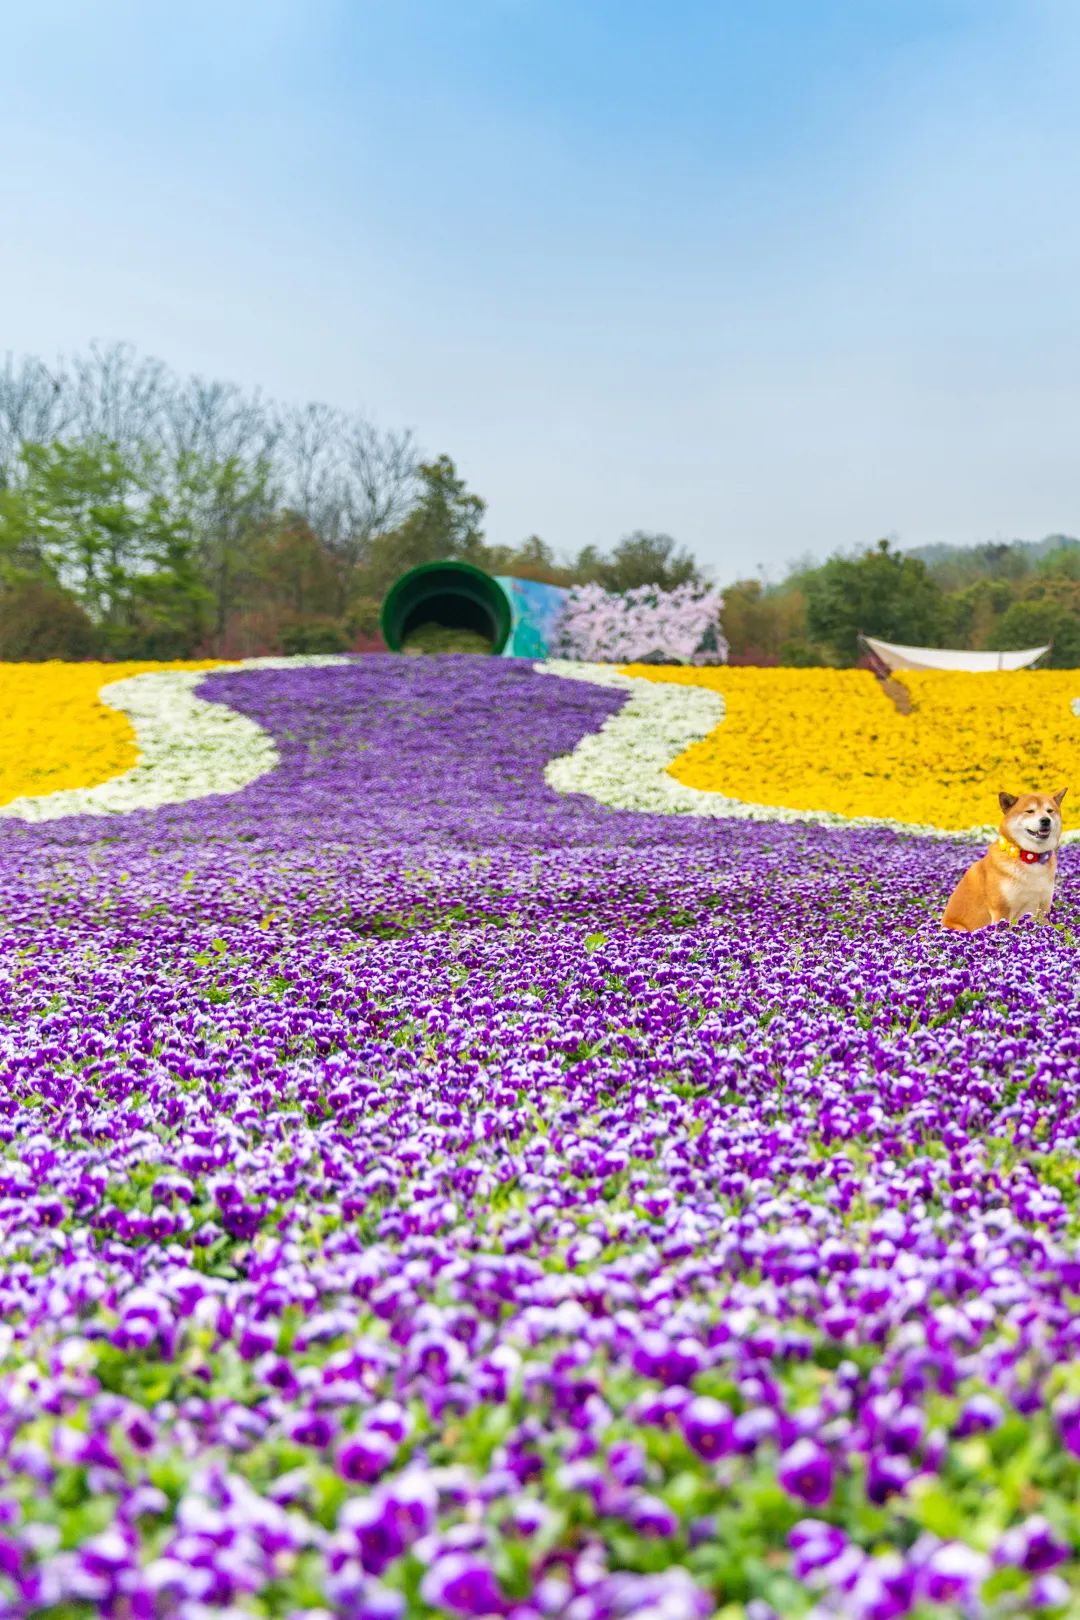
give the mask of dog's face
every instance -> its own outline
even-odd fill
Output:
[[[1029,793],[1018,796],[1003,792],[998,795],[1003,815],[1001,831],[1021,848],[1033,852],[1057,849],[1062,829],[1061,806],[1067,790],[1062,788],[1057,794],[1041,793]]]

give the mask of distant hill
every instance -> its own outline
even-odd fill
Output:
[[[956,572],[964,575],[999,574],[1007,577],[1025,573],[1036,568],[1041,560],[1057,552],[1080,547],[1080,539],[1062,534],[1053,534],[1037,541],[1020,540],[979,542],[973,545],[955,545],[940,543],[902,549],[905,553],[920,560],[933,572]]]

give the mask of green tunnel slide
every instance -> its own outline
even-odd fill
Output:
[[[447,631],[471,632],[490,646],[491,654],[544,659],[552,651],[567,593],[564,589],[539,582],[489,574],[471,564],[455,561],[422,564],[401,576],[389,589],[382,605],[380,619],[384,640],[391,651],[399,652],[422,643],[423,634],[435,626]]]

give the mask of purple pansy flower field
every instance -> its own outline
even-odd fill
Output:
[[[1080,917],[1066,850],[1055,927],[947,936],[937,918],[971,850],[951,838],[618,810],[548,785],[544,771],[622,708],[625,691],[547,676],[513,659],[367,658],[339,666],[213,673],[200,694],[257,722],[277,745],[277,767],[239,791],[131,813],[0,825],[0,1615],[196,1620],[222,1615],[357,1620],[498,1615],[509,1620],[723,1620],[1080,1615],[1080,1249],[1076,1240],[1080,1154]]]

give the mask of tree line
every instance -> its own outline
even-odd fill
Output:
[[[288,407],[229,383],[185,376],[118,344],[49,367],[36,358],[9,359],[0,371],[0,659],[237,656],[266,652],[332,651],[376,645],[381,598],[398,574],[420,563],[454,557],[495,572],[563,584],[596,583],[611,591],[710,583],[694,556],[667,535],[635,530],[607,551],[591,545],[566,558],[535,534],[514,546],[493,546],[484,534],[485,502],[467,488],[449,455],[423,456],[410,430],[381,430],[364,416],[317,403]],[[1052,664],[1080,667],[1080,540],[1053,535],[1045,540],[900,551],[884,540],[860,553],[795,567],[779,585],[742,577],[724,588],[723,628],[735,662],[842,665],[857,662],[859,632],[907,643],[1003,650],[1053,642]]]
[[[399,573],[419,563],[454,556],[494,571],[565,584],[595,581],[615,590],[653,582],[669,587],[702,576],[693,558],[668,536],[635,532],[606,552],[592,546],[563,561],[535,534],[516,546],[492,546],[483,533],[485,502],[467,488],[448,455],[423,458],[410,431],[379,429],[365,417],[320,404],[287,407],[229,383],[179,375],[119,344],[49,367],[37,358],[8,359],[0,374],[0,658],[241,656],[253,653],[331,651],[374,644],[382,595]]]
[[[1001,651],[1053,644],[1047,663],[1052,667],[1080,667],[1080,540],[1057,534],[1039,542],[997,542],[969,547],[932,546],[905,554],[883,539],[856,556],[835,555],[820,566],[799,565],[779,585],[746,578],[725,589],[724,630],[735,662],[800,665],[851,665],[858,661],[860,632],[902,644]]]

